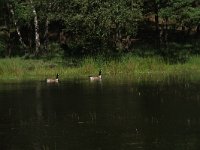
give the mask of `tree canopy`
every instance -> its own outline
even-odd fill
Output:
[[[177,42],[178,33],[187,34],[187,38],[196,35],[194,41],[198,41],[199,36],[200,16],[200,2],[195,0],[132,0],[67,0],[20,0],[16,1],[12,0],[0,0],[0,55],[2,56],[34,54],[35,55],[43,55],[51,53],[53,49],[57,49],[58,51],[62,51],[66,54],[92,54],[99,53],[132,51],[135,47],[133,46],[136,40],[142,46],[145,42],[153,46],[157,49],[159,49],[171,42]],[[146,35],[150,36],[149,42]],[[56,51],[52,53],[58,53]]]

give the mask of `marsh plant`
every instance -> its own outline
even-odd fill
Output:
[[[41,80],[48,76],[54,76],[59,72],[61,80],[76,78],[87,78],[88,75],[94,74],[98,74],[99,69],[103,69],[103,79],[109,79],[113,80],[117,79],[136,80],[161,80],[166,77],[171,76],[183,76],[188,77],[195,76],[200,74],[200,67],[199,69],[200,62],[200,58],[197,56],[193,56],[189,58],[187,62],[183,63],[177,63],[173,64],[166,62],[163,58],[158,56],[150,57],[141,57],[129,54],[119,57],[115,58],[109,58],[100,55],[96,57],[92,57],[88,56],[77,60],[73,58],[64,59],[60,58],[49,60],[27,59],[15,58],[11,58],[0,59],[0,74],[1,80]]]

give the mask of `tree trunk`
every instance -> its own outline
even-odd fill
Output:
[[[44,40],[45,38],[44,45],[45,51],[48,52],[48,48],[49,38],[48,39],[49,26],[48,27],[49,23],[49,20],[47,16],[46,18],[45,27]]]
[[[154,7],[155,15],[155,20],[156,34],[156,46],[159,50],[160,48],[160,37],[159,24],[159,19],[158,10],[158,6],[159,5],[155,4],[155,9]]]
[[[187,38],[189,38],[192,28],[193,27],[188,27],[187,34]]]
[[[182,31],[186,32],[185,31],[185,27],[186,26],[182,25]]]
[[[197,27],[196,32],[197,37],[196,35],[197,39],[198,38],[200,34],[200,23]]]
[[[7,57],[11,57],[11,50],[12,52],[11,48],[11,44],[10,31],[10,27],[8,24],[7,28],[8,32],[7,30],[7,39],[6,43],[7,43],[5,56]]]
[[[39,30],[38,20],[36,11],[33,3],[32,0],[30,0],[31,8],[32,6],[32,11],[34,16],[34,20],[35,32],[35,56],[37,56],[39,52],[40,45]]]
[[[28,40],[29,53],[31,53],[29,54],[33,53],[32,44],[33,46],[32,42],[33,44],[32,37],[32,32],[33,30],[31,25],[29,23],[27,31],[28,30],[29,30],[27,38]]]
[[[10,7],[10,13],[11,13],[13,17],[13,21],[18,35],[19,37],[19,41],[25,50],[25,54],[27,51],[27,47],[25,43],[24,43],[22,38],[21,33],[17,24],[17,21],[15,19],[15,14],[11,4],[10,5],[9,9]]]
[[[11,18],[9,10],[9,5],[10,4],[6,3],[6,7],[7,15],[5,18],[6,32],[7,32],[6,35],[7,39],[6,37],[6,46],[7,44],[6,49],[5,56],[8,57],[12,56],[11,55],[11,39],[10,34],[11,36],[10,30],[11,26],[10,23],[11,25],[10,16]]]
[[[200,25],[198,25],[197,28],[196,32],[197,31],[198,34],[200,31]]]
[[[167,47],[168,39],[168,18],[165,18],[165,24],[163,38],[163,43],[165,47]]]

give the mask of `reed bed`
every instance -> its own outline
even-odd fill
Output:
[[[79,59],[72,58],[64,59],[55,59],[49,60],[33,59],[11,58],[0,59],[0,80],[3,81],[11,80],[15,81],[28,80],[43,80],[48,77],[54,77],[58,72],[60,75],[60,79],[64,80],[76,78],[87,78],[88,75],[97,75],[99,70],[99,69],[103,69],[102,74],[104,79],[113,80],[126,80],[149,81],[149,80],[156,81],[165,80],[169,78],[174,77],[172,78],[200,79],[200,57],[196,56],[191,56],[189,60],[184,63],[180,63],[172,64],[167,62],[161,57],[157,56],[144,58],[128,54],[123,56],[115,58],[107,58],[103,56],[91,57],[87,57]]]

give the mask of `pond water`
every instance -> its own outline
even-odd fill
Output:
[[[200,83],[176,82],[175,81],[155,83],[113,82],[104,81],[100,82],[93,82],[77,80],[73,80],[54,84],[47,84],[42,82],[0,83],[0,150],[138,150],[200,150]]]

